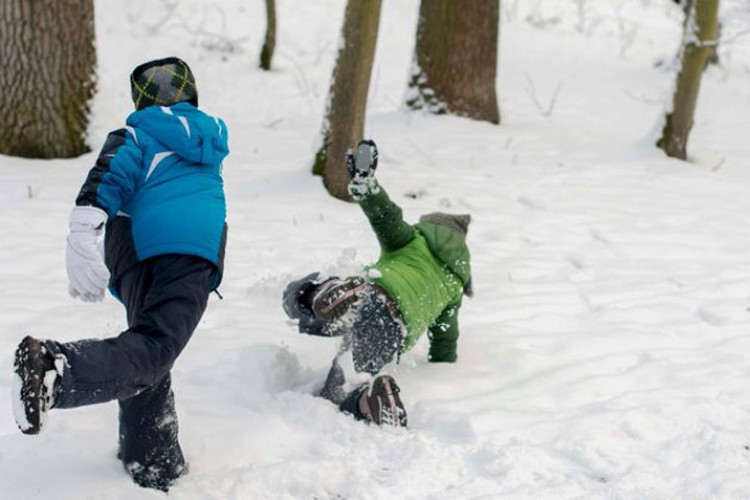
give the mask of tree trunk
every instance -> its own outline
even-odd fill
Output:
[[[722,27],[722,23],[719,21],[717,21],[717,30],[715,38],[716,43],[709,47],[709,49],[707,57],[706,66],[711,65],[720,65],[719,51],[718,53],[719,44],[721,37]]]
[[[718,43],[720,39],[720,36],[722,25],[717,19],[717,26],[716,43],[710,46],[706,61],[706,67],[710,65],[718,65],[720,61],[718,51]],[[691,13],[695,4],[695,0],[674,0],[677,4],[681,5],[684,14],[683,33],[688,33],[688,23],[691,18]]]
[[[4,117],[0,126],[0,154],[36,158],[76,157],[90,150],[84,140],[88,123],[88,103],[94,92],[96,61],[93,0],[0,0],[0,108]]]
[[[677,77],[676,88],[673,98],[672,111],[667,114],[661,137],[657,143],[658,147],[664,150],[668,156],[685,160],[687,156],[686,152],[688,137],[693,124],[693,119],[699,93],[701,78],[704,69],[711,49],[717,43],[717,16],[719,0],[695,0],[686,25],[681,60],[681,67]]]
[[[345,166],[345,153],[348,147],[354,147],[363,137],[367,98],[380,18],[381,0],[348,0],[342,34],[342,40],[332,78],[325,118],[322,130],[322,144],[315,157],[313,168],[314,174],[323,176],[324,184],[329,193],[334,197],[345,200],[351,200],[347,190],[349,179]]]
[[[425,109],[436,114],[448,113],[499,124],[500,118],[496,94],[496,78],[500,0],[475,0],[467,1],[445,0],[422,0],[416,36],[416,44],[413,67],[406,104],[413,109]]]
[[[260,56],[260,67],[265,70],[270,70],[275,47],[276,35],[276,15],[275,0],[265,0],[267,16],[267,28],[264,42]]]

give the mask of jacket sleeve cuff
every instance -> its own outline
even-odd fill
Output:
[[[69,225],[71,231],[84,231],[89,230],[97,231],[101,230],[108,219],[108,216],[106,212],[100,208],[93,206],[88,205],[84,206],[75,206],[70,214]]]

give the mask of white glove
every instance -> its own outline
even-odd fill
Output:
[[[105,291],[109,283],[110,274],[104,263],[103,257],[98,247],[97,239],[102,233],[108,217],[104,211],[96,207],[90,206],[76,206],[71,213],[69,225],[70,232],[67,238],[66,266],[69,282],[68,292],[71,296],[89,302],[103,301]]]

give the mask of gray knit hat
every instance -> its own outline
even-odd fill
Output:
[[[439,212],[435,212],[423,215],[419,219],[419,223],[431,223],[443,226],[455,231],[464,237],[466,237],[471,218],[470,214],[462,214],[458,215]],[[468,280],[464,285],[464,293],[471,298],[473,295],[473,289],[471,277]]]
[[[471,215],[467,214],[456,215],[439,212],[435,212],[423,215],[419,219],[419,223],[433,223],[445,226],[466,236],[471,219]]]
[[[169,106],[185,100],[197,107],[198,99],[194,76],[186,63],[177,57],[169,57],[163,59],[155,60],[140,65],[134,69],[130,77],[132,98],[137,111],[152,105]]]

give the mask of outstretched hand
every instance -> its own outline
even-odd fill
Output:
[[[349,148],[346,154],[346,168],[353,182],[363,182],[373,177],[378,164],[378,152],[376,144],[371,140],[363,140],[358,143],[356,154]]]

